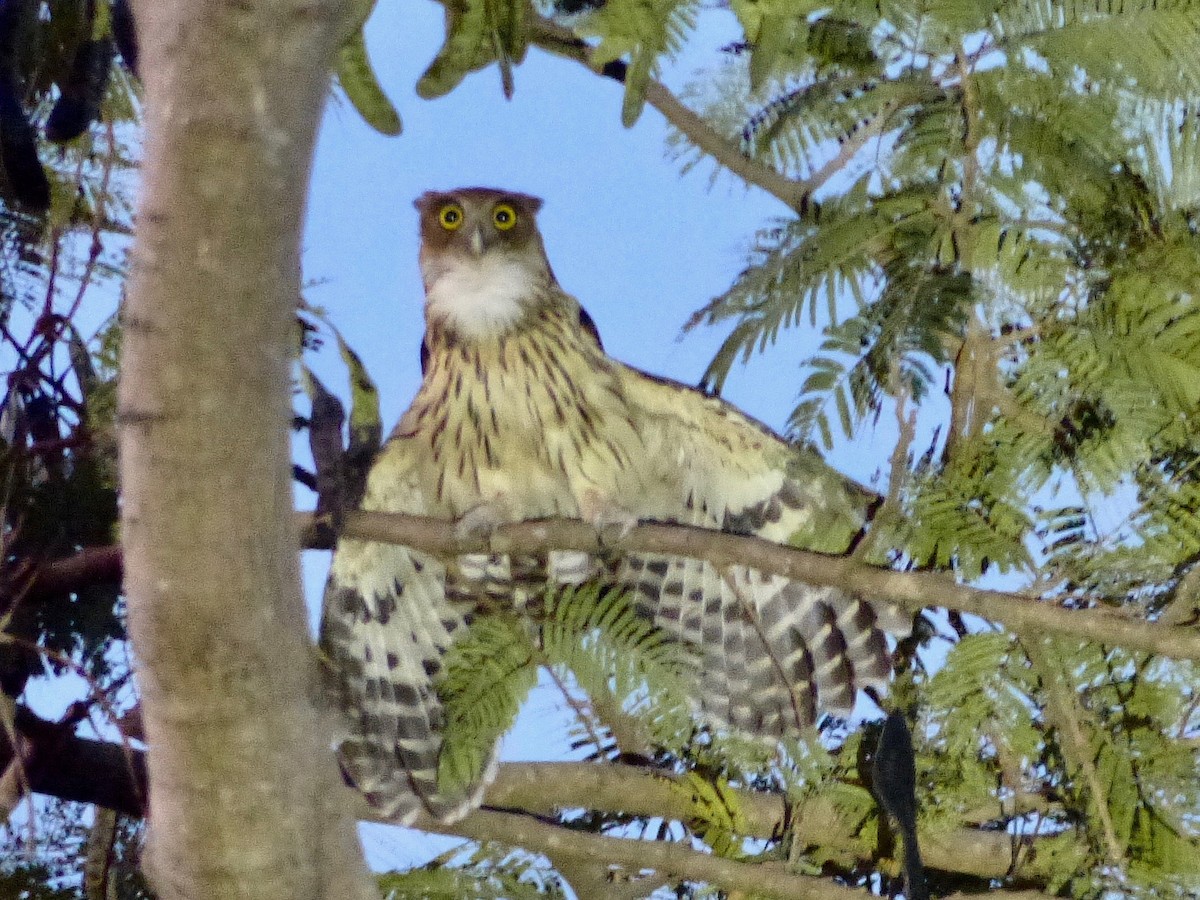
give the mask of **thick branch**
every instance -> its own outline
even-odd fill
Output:
[[[74,591],[86,586],[103,583],[119,583],[122,577],[123,565],[119,545],[85,547],[74,554],[42,563],[35,570],[22,599],[33,600],[46,596],[69,591]]]
[[[674,788],[670,776],[629,766],[582,763],[517,763],[502,765],[484,800],[490,806],[549,815],[560,809],[581,808],[684,821],[692,815],[685,793]],[[1015,836],[998,831],[961,828],[949,831],[922,833],[925,862],[931,868],[989,879],[1004,878],[1012,873]],[[870,860],[874,848],[857,835],[860,823],[846,821],[832,798],[817,793],[793,807],[790,825],[793,837],[801,846],[837,850],[862,860]],[[765,838],[779,837],[785,822],[785,800],[781,795],[743,790],[733,792],[746,823],[746,837]],[[1037,883],[1050,873],[1041,869],[1039,854],[1032,854],[1018,875]],[[1073,832],[1065,837],[1064,843],[1080,842]]]
[[[1163,625],[1133,619],[1108,609],[1069,610],[1017,594],[962,586],[944,573],[898,572],[877,568],[848,557],[835,557],[781,546],[764,540],[681,525],[641,524],[622,537],[603,541],[594,528],[578,520],[541,520],[501,526],[489,540],[460,540],[455,534],[452,522],[397,514],[359,511],[346,515],[343,534],[350,537],[407,545],[444,558],[469,552],[532,554],[554,548],[595,553],[629,551],[662,553],[706,559],[718,566],[744,565],[810,584],[829,585],[872,598],[892,600],[914,613],[933,605],[975,614],[1022,634],[1057,634],[1180,659],[1200,659],[1200,630]],[[300,525],[311,526],[311,516],[304,516]]]
[[[863,891],[839,886],[826,879],[793,873],[781,862],[740,862],[697,852],[684,844],[630,840],[580,832],[544,823],[532,817],[480,809],[455,825],[445,826],[438,823],[419,822],[417,826],[435,832],[458,835],[481,841],[492,841],[521,847],[548,855],[563,854],[605,862],[637,871],[649,868],[674,880],[707,882],[731,891],[741,891],[769,897],[821,900],[852,900],[865,896]],[[1030,890],[1012,894],[1026,900],[1048,900],[1049,895]],[[992,891],[993,895],[1004,900],[1011,895],[1006,891]]]
[[[145,814],[147,790],[144,754],[135,748],[79,737],[73,733],[74,725],[67,726],[44,720],[25,709],[18,708],[14,723],[17,734],[25,745],[24,772],[29,790],[61,799],[97,805],[133,816]],[[5,732],[0,729],[0,769],[13,759],[13,747]]]
[[[685,794],[674,788],[669,775],[619,764],[567,763],[511,763],[502,765],[484,800],[488,806],[550,816],[562,809],[581,808],[671,820],[686,820],[690,814]],[[143,751],[75,736],[56,723],[43,721],[25,711],[17,715],[20,732],[30,745],[29,786],[32,791],[74,801],[100,805],[133,816],[144,814],[146,787]],[[1014,874],[1027,883],[1042,883],[1067,845],[1080,843],[1074,832],[1056,836],[1017,838],[999,831],[963,828],[921,834],[927,863],[930,868],[993,880]],[[835,850],[849,857],[869,861],[875,848],[858,836],[859,822],[845,820],[832,799],[817,793],[792,809],[791,826],[793,838],[802,846]],[[746,822],[746,837],[769,838],[780,836],[786,812],[783,796],[743,790],[734,792]],[[469,828],[422,823],[430,830],[524,845],[512,832],[484,833],[493,819],[471,817]],[[621,854],[608,861],[643,860],[639,842],[621,841]],[[545,849],[551,833],[543,829],[532,833],[530,849]],[[1018,872],[1012,873],[1016,839],[1035,849],[1019,855],[1023,862]],[[0,768],[11,758],[11,746],[0,740]],[[360,797],[357,806],[363,819],[374,818]],[[1054,843],[1056,852],[1037,853],[1036,848]],[[557,849],[571,855],[578,841]],[[596,850],[587,848],[586,859],[597,859]],[[693,875],[689,868],[678,874]]]
[[[761,896],[781,898],[810,898],[814,900],[855,900],[863,896],[862,892],[837,885],[826,879],[789,873],[785,864],[777,862],[749,864],[697,852],[685,844],[628,840],[576,831],[545,823],[528,816],[480,809],[455,825],[445,826],[435,822],[419,822],[417,827],[436,832],[458,835],[481,841],[496,841],[552,856],[559,854],[600,861],[635,871],[650,869],[673,880],[707,882],[728,890],[749,891]]]

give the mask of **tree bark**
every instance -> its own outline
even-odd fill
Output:
[[[289,461],[289,371],[295,339],[294,307],[299,290],[298,248],[311,158],[343,6],[333,0],[276,0],[272,3],[142,0],[135,4],[146,98],[145,162],[126,306],[119,406],[122,523],[130,626],[149,748],[150,820],[146,865],[160,898],[374,898],[333,761],[326,724],[312,702],[317,677],[299,581]]]

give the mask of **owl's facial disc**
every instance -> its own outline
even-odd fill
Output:
[[[544,288],[554,283],[534,218],[542,201],[527,195],[485,188],[465,188],[449,192],[432,192],[421,197],[416,204],[421,216],[422,245],[420,259],[426,294],[427,320],[440,323],[464,339],[481,339],[504,333],[517,325],[544,297]]]

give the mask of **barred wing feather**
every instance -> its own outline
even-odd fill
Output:
[[[447,650],[473,614],[475,601],[460,599],[470,592],[454,590],[455,598],[448,597],[446,569],[440,561],[406,547],[343,539],[337,547],[325,593],[321,645],[331,664],[336,705],[342,711],[345,730],[340,739],[339,757],[345,773],[385,818],[409,824],[422,810],[449,822],[473,808],[494,771],[494,757],[485,768],[483,780],[451,795],[441,791],[436,783],[445,712],[433,686]],[[391,468],[386,490],[369,488],[364,506],[419,514],[426,511],[417,481]]]
[[[694,649],[705,665],[699,703],[712,724],[773,738],[792,733],[814,722],[820,711],[848,714],[859,690],[883,692],[891,671],[885,634],[906,634],[912,624],[890,604],[866,602],[834,588],[806,585],[737,565],[721,572],[705,561],[658,556],[632,556],[620,562],[615,579],[633,593],[638,607],[675,638]],[[631,511],[643,518],[681,522],[831,552],[844,552],[866,522],[875,497],[725,402],[681,385],[625,368],[626,395],[638,411],[649,459],[660,468],[655,481],[676,486],[676,503],[647,494],[648,503]]]

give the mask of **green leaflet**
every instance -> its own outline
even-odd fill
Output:
[[[622,106],[622,122],[627,128],[636,123],[644,107],[646,90],[656,71],[659,56],[673,54],[681,47],[687,35],[694,27],[698,5],[697,0],[610,0],[606,4],[583,19],[577,28],[578,32],[599,36],[600,42],[592,54],[592,65],[597,66],[628,57],[628,65],[625,75],[625,93]]]
[[[351,393],[351,410],[349,421],[350,428],[348,453],[356,458],[372,459],[379,447],[382,430],[378,390],[358,355],[345,341],[338,330],[333,329],[342,359],[347,364]]]
[[[680,780],[672,784],[672,789],[686,798],[690,806],[691,815],[687,823],[692,832],[709,846],[715,855],[733,859],[744,858],[741,835],[745,834],[748,829],[739,799],[724,776],[707,777],[700,772],[690,771]]]
[[[445,36],[443,45],[417,84],[417,92],[422,98],[431,99],[442,96],[454,89],[468,73],[481,69],[493,62],[499,62],[505,96],[512,96],[511,66],[522,62],[528,49],[530,8],[527,0],[462,0],[445,4]]]
[[[631,64],[626,70],[625,91],[623,98],[621,116],[622,124],[627,128],[632,127],[640,117],[645,104],[645,94],[653,73],[654,57],[652,53],[644,51],[635,55]]]
[[[496,58],[500,70],[503,95],[510,100],[514,91],[512,67],[522,62],[527,52],[529,40],[529,9],[526,0],[484,0],[492,32]]]
[[[402,128],[400,116],[378,82],[369,60],[363,32],[359,29],[339,48],[336,66],[336,73],[338,81],[350,102],[369,125],[380,133],[391,136],[400,135]]]
[[[877,495],[850,481],[828,465],[815,452],[804,450],[789,453],[785,464],[787,477],[806,493],[813,508],[820,510],[820,515],[813,517],[806,528],[790,535],[788,541],[792,546],[823,553],[844,553],[859,535],[866,522],[869,508],[879,501]]]
[[[587,586],[580,588],[566,588],[547,600],[546,616],[541,629],[543,651],[547,661],[573,673],[578,685],[592,700],[604,724],[647,745],[677,751],[691,738],[695,727],[690,715],[689,686],[695,673],[682,648],[637,613],[624,595]]]
[[[1011,484],[1015,477],[1002,460],[989,453],[976,458],[964,451],[950,466],[927,479],[921,479],[912,506],[907,547],[917,561],[940,568],[953,569],[968,579],[978,578],[990,563],[1002,571],[1030,568],[1033,562],[1022,540],[1032,529],[1032,522],[1024,508],[1011,500]]]
[[[468,0],[462,3],[445,4],[446,32],[443,45],[417,84],[417,94],[425,99],[433,99],[449,93],[471,71],[479,69],[493,61],[495,52],[488,26],[487,10],[484,0]]]
[[[809,32],[809,16],[824,4],[786,0],[732,0],[731,9],[737,17],[751,46],[750,59],[748,68],[751,88],[757,90],[777,71],[790,68],[802,61]]]
[[[559,878],[542,864],[539,858],[523,851],[516,851],[493,844],[485,844],[454,848],[424,867],[406,872],[389,872],[378,875],[377,880],[385,900],[458,900],[468,897],[480,900],[527,900],[564,897]]]
[[[402,128],[400,116],[378,82],[370,62],[365,42],[365,26],[376,6],[376,0],[351,0],[351,8],[346,19],[347,30],[334,64],[337,79],[350,102],[369,125],[380,133],[391,136],[400,135]]]
[[[803,43],[808,23],[797,15],[776,15],[764,16],[754,41],[748,69],[751,88],[757,88],[763,85],[776,67],[780,57],[785,55],[789,49]]]
[[[323,310],[303,304],[303,309],[323,322],[332,331],[338,346],[339,354],[347,367],[351,401],[347,454],[356,465],[368,465],[378,450],[382,433],[382,421],[380,412],[378,391],[369,373],[357,353],[350,347],[336,327],[329,320]],[[313,383],[317,379],[307,367],[302,367],[303,386],[311,400],[314,396]]]
[[[447,654],[444,672],[435,685],[444,704],[446,723],[438,773],[439,787],[448,794],[456,794],[479,781],[492,754],[495,743],[511,726],[521,704],[536,681],[536,653],[523,624],[507,616],[489,615],[474,622],[465,636],[456,641]]]
[[[1089,75],[1123,86],[1131,77],[1142,90],[1152,93],[1173,91],[1182,82],[1193,90],[1200,84],[1200,63],[1189,50],[1200,40],[1200,17],[1195,3],[1156,4],[1147,2],[1126,4],[1097,4],[1075,3],[1063,4],[1065,21],[1058,27],[1047,28],[1040,22],[1014,22],[1011,18],[1013,4],[1001,4],[1001,20],[1014,27],[1010,33],[1015,38],[1020,31],[1024,42],[1050,57],[1066,58],[1087,71]],[[1114,46],[1121,46],[1120,60],[1114,60]]]

